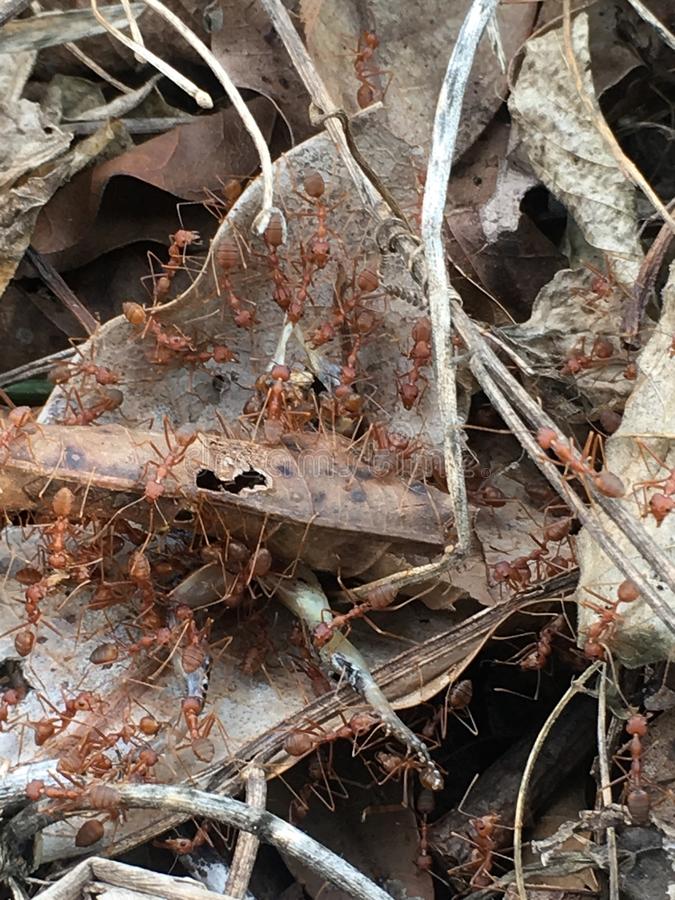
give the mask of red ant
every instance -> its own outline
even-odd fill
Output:
[[[595,340],[589,355],[585,354],[582,343],[580,347],[574,348],[568,352],[567,359],[561,369],[561,375],[576,375],[591,368],[604,365],[613,358],[615,351],[612,341],[605,337],[598,336]]]
[[[122,800],[118,791],[109,785],[99,783],[89,787],[66,788],[62,787],[47,786],[42,779],[36,779],[29,782],[26,787],[26,796],[30,801],[35,802],[43,798],[53,799],[61,802],[66,809],[75,809],[84,804],[105,812],[110,820],[114,821],[122,817]],[[89,846],[101,838],[103,834],[103,827],[101,823],[93,824],[96,820],[84,824],[77,833],[80,839],[78,846]]]
[[[552,654],[554,637],[564,630],[566,623],[565,617],[561,614],[552,619],[549,623],[540,630],[537,639],[531,647],[526,648],[519,662],[519,667],[525,671],[538,671],[545,668]]]
[[[469,679],[463,679],[449,686],[446,692],[445,700],[421,729],[421,734],[425,739],[430,740],[434,738],[436,728],[440,725],[440,735],[443,740],[447,733],[448,715],[450,711],[472,734],[478,735],[478,728],[469,707],[473,698],[473,682]],[[460,713],[466,714],[462,717]]]
[[[375,52],[379,46],[379,39],[374,31],[366,31],[360,36],[354,64],[355,75],[360,84],[357,94],[357,102],[360,108],[363,109],[373,104],[378,93],[382,99],[385,92],[379,92],[377,86],[370,80],[383,72],[373,67]]]
[[[67,363],[63,362],[56,365],[50,372],[48,377],[51,382],[56,385],[64,385],[74,377],[81,375],[88,377],[93,377],[98,385],[103,386],[110,386],[119,383],[120,378],[116,373],[106,366],[99,366],[87,360],[77,364]]]
[[[431,342],[431,320],[427,317],[423,317],[414,324],[412,331],[413,345],[409,355],[414,367],[403,376],[397,376],[399,381],[398,391],[402,404],[406,410],[410,410],[420,398],[420,393],[418,381],[427,379],[421,373],[421,369],[426,367],[430,364],[432,355]]]
[[[325,744],[334,742],[338,740],[355,740],[379,724],[379,720],[367,713],[357,713],[352,716],[347,723],[331,731],[320,731],[304,729],[295,729],[288,734],[284,740],[282,745],[285,752],[292,756],[301,757]]]
[[[155,589],[152,580],[150,563],[145,553],[140,550],[135,550],[130,554],[128,567],[129,577],[141,596],[141,606],[140,617],[144,626],[150,629],[162,627],[163,619],[158,607]]]
[[[120,390],[113,388],[102,388],[99,393],[99,400],[89,407],[85,407],[82,403],[78,395],[77,399],[81,411],[71,411],[63,420],[63,424],[69,426],[88,426],[105,414],[120,407],[124,399],[124,395]],[[71,398],[69,398],[69,405],[71,402]]]
[[[7,688],[0,693],[0,731],[2,727],[8,720],[9,712],[12,706],[16,706],[25,698],[25,690],[14,688]]]
[[[618,586],[617,593],[617,599],[613,602],[601,597],[609,606],[602,606],[583,599],[581,604],[597,613],[599,618],[589,626],[586,632],[586,641],[584,647],[584,654],[591,659],[605,659],[606,644],[611,638],[618,624],[622,619],[617,610],[620,603],[631,603],[638,599],[640,594],[636,586],[632,581],[627,579]]]
[[[292,298],[288,276],[283,270],[277,248],[283,243],[284,235],[282,221],[278,214],[274,214],[271,218],[263,237],[268,251],[267,260],[271,271],[274,284],[273,299],[284,313],[289,309]]]
[[[222,286],[226,292],[227,301],[233,314],[235,324],[242,328],[252,328],[256,323],[255,310],[246,308],[242,299],[235,293],[229,273],[235,268],[239,261],[239,249],[233,240],[225,238],[219,244],[214,255],[215,262],[218,267],[218,284]]]
[[[168,250],[169,262],[160,264],[164,272],[156,281],[153,292],[153,304],[161,303],[167,298],[177,271],[185,265],[185,256],[187,248],[191,245],[201,243],[200,235],[196,232],[180,229],[174,234],[170,236],[170,245]]]
[[[659,486],[661,490],[653,494],[650,498],[647,505],[649,512],[654,518],[658,527],[675,507],[675,471],[675,467],[669,469],[663,460],[659,458],[649,446],[640,440],[639,447],[646,450],[656,461],[661,468],[665,469],[668,473],[665,478],[648,480],[635,484],[633,490],[654,486]]]
[[[644,790],[641,779],[642,771],[642,760],[643,748],[641,739],[646,736],[648,727],[646,716],[637,714],[630,717],[626,725],[626,731],[631,737],[629,748],[631,759],[630,769],[627,778],[627,787],[626,804],[634,824],[645,825],[649,823],[650,801],[648,793]]]
[[[164,839],[166,840],[153,840],[153,846],[155,847],[169,850],[177,855],[185,855],[193,852],[199,847],[205,844],[213,846],[212,842],[208,834],[207,826],[198,826],[195,833],[194,837],[190,839],[183,837]]]
[[[21,584],[27,586],[24,593],[26,618],[31,627],[18,629],[14,641],[16,652],[23,657],[27,656],[31,653],[36,639],[35,628],[42,620],[43,616],[40,605],[50,592],[62,579],[63,575],[44,575],[34,568],[26,567],[16,572],[15,578]]]
[[[597,490],[605,496],[617,498],[625,496],[625,487],[618,476],[604,468],[597,472],[593,469],[587,460],[573,447],[572,443],[560,438],[558,434],[553,428],[543,427],[538,430],[536,438],[539,445],[543,450],[552,450],[558,458],[559,462],[580,477],[588,477],[593,481]]]
[[[9,452],[10,445],[14,443],[21,437],[28,439],[28,434],[37,427],[34,423],[34,419],[32,411],[30,407],[24,406],[12,408],[7,415],[6,423],[3,423],[3,428],[0,432],[0,448],[6,451],[3,461],[6,459]]]
[[[205,720],[200,723],[199,716],[203,709],[203,700],[196,696],[188,696],[183,699],[181,705],[181,712],[186,724],[189,733],[191,749],[196,758],[205,763],[211,762],[215,753],[215,748],[213,743],[208,737],[215,721],[215,716],[212,712]]]
[[[367,599],[354,607],[346,613],[334,616],[330,623],[321,623],[314,628],[313,635],[314,645],[318,648],[324,647],[333,637],[336,631],[349,624],[353,619],[364,617],[370,611],[385,609],[390,606],[396,597],[398,592],[397,588],[387,585],[382,585],[369,591]]]
[[[164,325],[158,321],[152,313],[148,313],[140,304],[126,301],[123,305],[123,313],[128,322],[137,330],[141,329],[141,337],[145,338],[149,332],[155,341],[155,352],[150,358],[151,362],[158,364],[168,364],[177,356],[189,352],[195,353],[196,351],[189,338],[173,325],[174,333],[169,333]]]
[[[168,451],[164,456],[156,447],[152,446],[161,458],[160,464],[150,459],[147,465],[154,465],[156,469],[155,478],[147,481],[145,485],[144,498],[148,503],[154,503],[166,492],[165,482],[168,476],[173,474],[172,469],[184,460],[187,451],[190,446],[198,437],[197,432],[187,427],[177,429],[174,433],[175,445],[173,446],[169,435],[168,422],[165,418],[164,427]]]
[[[433,861],[429,852],[428,837],[428,817],[434,810],[435,804],[434,795],[432,791],[428,789],[422,789],[419,794],[416,803],[418,813],[421,817],[419,824],[419,841],[417,855],[415,861],[416,866],[422,871],[430,871],[433,865]]]
[[[73,493],[68,487],[63,487],[56,492],[51,503],[53,513],[56,518],[54,522],[46,526],[44,533],[46,539],[47,563],[51,568],[63,570],[72,562],[72,557],[66,549],[66,539],[75,537],[76,533],[70,521],[75,500]],[[83,581],[88,577],[85,570]]]

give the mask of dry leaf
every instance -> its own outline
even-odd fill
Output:
[[[523,65],[509,101],[509,108],[519,127],[522,141],[535,173],[552,193],[563,203],[581,230],[586,241],[601,254],[607,254],[619,277],[629,283],[635,279],[642,256],[638,236],[635,188],[627,179],[596,129],[580,96],[565,56],[562,28],[558,27],[528,41]],[[588,17],[584,12],[574,17],[572,42],[578,65],[582,72],[585,93],[596,103],[590,68],[588,44]]]

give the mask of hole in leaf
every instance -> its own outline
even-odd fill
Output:
[[[239,494],[246,490],[250,490],[260,486],[266,486],[268,482],[265,476],[261,473],[253,469],[249,469],[236,475],[233,480],[228,481],[224,481],[218,478],[213,471],[205,469],[201,469],[197,475],[196,480],[197,487],[212,491],[227,492],[235,494]]]

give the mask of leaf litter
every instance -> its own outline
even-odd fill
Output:
[[[511,819],[529,796],[541,812],[556,785],[551,775],[530,781],[499,747],[559,709],[571,680],[594,660],[606,671],[615,729],[576,764],[583,769],[595,751],[617,772],[618,788],[598,784],[605,814],[642,824],[645,790],[653,828],[666,827],[670,797],[651,765],[664,713],[642,713],[642,687],[665,697],[673,636],[564,502],[576,490],[625,558],[654,578],[637,548],[644,535],[667,552],[672,518],[669,407],[672,284],[659,275],[636,342],[621,338],[653,231],[632,184],[596,126],[606,94],[635,74],[635,55],[614,17],[574,16],[567,47],[564,23],[552,18],[540,31],[531,8],[505,7],[497,25],[508,71],[486,39],[481,45],[460,118],[457,160],[446,211],[453,280],[482,333],[567,436],[586,446],[580,463],[560,437],[534,432],[539,451],[561,462],[563,500],[555,496],[487,399],[491,389],[457,336],[458,427],[464,430],[466,479],[473,531],[466,559],[452,562],[452,504],[444,491],[443,440],[432,348],[419,284],[375,229],[329,135],[308,125],[306,89],[270,24],[267,1],[254,11],[225,4],[197,25],[237,84],[275,102],[296,144],[280,139],[268,99],[247,100],[274,151],[274,193],[289,232],[252,234],[264,187],[234,111],[225,107],[145,141],[107,119],[132,112],[162,82],[132,77],[120,54],[112,67],[138,88],[110,102],[110,85],[63,80],[53,51],[37,59],[53,78],[40,107],[26,96],[35,54],[23,56],[8,105],[7,195],[22,198],[5,279],[13,291],[31,289],[19,260],[30,242],[77,284],[79,266],[105,272],[107,250],[131,260],[145,231],[111,217],[102,200],[128,177],[215,212],[214,227],[192,231],[188,205],[149,268],[145,293],[132,283],[113,299],[116,313],[52,375],[55,389],[36,420],[20,408],[7,415],[0,437],[2,506],[13,523],[4,530],[2,753],[7,762],[6,800],[16,805],[32,776],[53,787],[30,788],[55,820],[92,802],[94,785],[116,785],[118,792],[146,780],[165,798],[160,811],[132,810],[122,825],[113,805],[84,833],[81,819],[37,823],[30,806],[6,823],[2,848],[35,834],[29,863],[10,860],[5,876],[55,871],[82,852],[82,835],[96,832],[106,853],[122,854],[162,834],[196,840],[183,865],[194,877],[198,835],[160,788],[183,783],[225,794],[238,792],[253,761],[274,781],[268,808],[348,858],[373,881],[357,889],[353,870],[339,869],[331,895],[390,896],[445,897],[523,881],[517,828],[514,865],[496,853],[513,842],[493,811]],[[421,221],[427,144],[447,54],[470,7],[430,14],[413,32],[409,14],[375,3],[328,17],[326,4],[299,7],[307,47],[336,101],[351,115],[351,138],[415,229]],[[325,873],[311,854],[301,868],[280,844],[275,866],[249,868],[243,889],[280,896],[301,884],[307,896],[325,896]],[[170,30],[153,18],[147,29],[156,52],[177,64]],[[589,496],[591,483],[627,513],[628,532]],[[58,130],[80,116],[105,123],[90,139]],[[613,844],[598,862],[616,885],[621,865]],[[34,149],[18,144],[21,119],[32,128]],[[634,825],[622,823],[613,840],[627,847]],[[579,726],[560,730],[558,753]],[[646,179],[657,175],[637,152]],[[449,864],[459,840],[463,862]],[[218,834],[214,852],[228,855]]]

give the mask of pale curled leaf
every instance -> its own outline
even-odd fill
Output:
[[[621,504],[638,519],[653,539],[664,549],[672,547],[675,537],[675,513],[667,514],[660,525],[649,510],[648,502],[654,494],[663,492],[664,485],[644,483],[665,480],[675,462],[675,362],[670,353],[675,327],[675,270],[672,266],[669,281],[663,293],[664,301],[660,322],[637,360],[638,374],[633,392],[627,403],[621,425],[606,444],[606,466],[619,474],[628,490]],[[620,620],[606,637],[614,657],[624,665],[634,667],[669,658],[673,648],[672,635],[646,605],[639,600],[619,607]],[[581,575],[578,593],[580,642],[591,623],[597,621],[597,612],[583,605],[588,602],[603,607],[603,601],[589,591],[593,591],[613,603],[623,577],[582,529],[578,544]],[[639,559],[603,514],[603,522],[628,557],[639,563]],[[661,597],[675,609],[675,596],[665,588]]]
[[[632,283],[643,255],[637,237],[636,193],[597,131],[577,91],[574,78],[567,65],[562,30],[560,26],[528,41],[521,71],[509,101],[509,107],[520,129],[521,138],[535,172],[552,193],[565,205],[581,229],[586,241],[600,253],[608,253],[621,279]],[[585,93],[595,98],[588,48],[588,17],[581,12],[573,21],[573,45],[578,63],[583,72]]]

